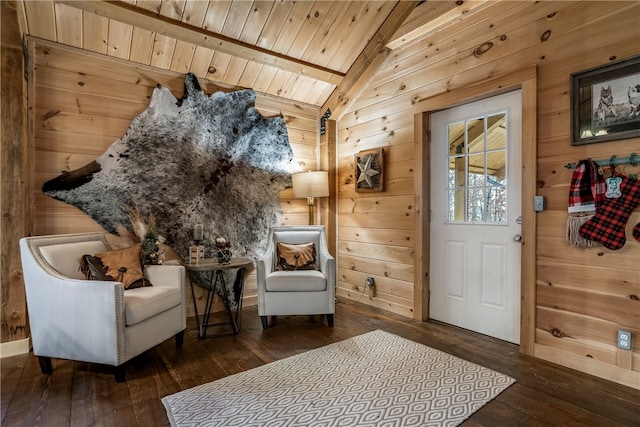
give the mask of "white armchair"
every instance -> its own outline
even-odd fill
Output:
[[[273,226],[270,231],[268,246],[266,252],[257,262],[258,312],[265,330],[268,326],[268,316],[287,315],[313,315],[322,314],[326,315],[328,325],[333,327],[335,308],[335,297],[336,269],[335,260],[328,251],[324,226]],[[283,271],[277,270],[277,242],[293,244],[314,243],[316,250],[316,263],[319,270],[305,270]]]
[[[173,336],[178,347],[182,346],[186,321],[185,292],[185,271],[182,265],[154,265],[145,268],[145,275],[152,285],[125,291],[122,283],[114,281],[98,281],[86,280],[79,268],[82,255],[99,253],[111,250],[104,233],[84,233],[63,235],[27,237],[20,240],[20,246],[33,351],[38,356],[42,372],[48,374],[52,372],[51,358],[58,358],[110,365],[114,366],[116,381],[121,382],[125,380],[124,363],[134,357]]]

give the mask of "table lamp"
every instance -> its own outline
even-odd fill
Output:
[[[293,192],[294,198],[302,198],[306,197],[309,208],[309,224],[314,225],[314,197],[325,197],[329,196],[328,176],[328,172],[324,171],[308,171],[306,172],[297,173],[292,175],[293,187]]]

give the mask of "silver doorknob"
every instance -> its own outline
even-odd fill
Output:
[[[516,234],[518,235],[513,236],[513,241],[520,242],[522,242],[522,236],[520,234]]]

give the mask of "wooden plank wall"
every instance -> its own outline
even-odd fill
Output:
[[[73,170],[86,164],[102,154],[112,142],[124,134],[131,120],[147,107],[153,88],[158,84],[169,87],[177,98],[182,95],[184,76],[178,73],[163,71],[113,58],[34,39],[29,43],[34,66],[33,77],[28,84],[33,85],[35,96],[32,107],[34,121],[35,159],[35,234],[39,235],[94,231],[102,229],[98,224],[77,208],[50,198],[41,192],[42,184],[65,170]],[[318,154],[318,108],[258,94],[255,106],[265,116],[284,115],[294,156],[294,171],[316,169]],[[292,199],[292,189],[282,191],[283,226],[306,224],[308,217],[306,200]],[[255,272],[251,271],[246,279],[245,304],[256,304]],[[205,93],[212,93],[216,90],[232,90],[227,86],[219,86],[200,80]],[[193,315],[193,307],[190,300],[188,315]],[[203,304],[201,292],[195,297]],[[118,238],[112,238],[112,244],[118,245]]]
[[[621,156],[640,151],[640,138],[574,147],[570,145],[569,74],[640,53],[640,2],[516,2],[496,3],[461,21],[395,50],[338,125],[338,297],[357,300],[410,317],[413,309],[414,191],[413,106],[420,100],[535,65],[538,71],[538,193],[546,198],[547,210],[537,215],[537,298],[535,355],[577,369],[640,388],[640,300],[640,243],[631,237],[631,227],[640,221],[640,209],[636,209],[629,222],[628,242],[622,250],[567,248],[564,242],[570,172],[564,164],[586,158],[608,158],[613,154]],[[355,193],[354,188],[354,154],[359,151],[384,146],[387,161],[385,191],[381,193]],[[632,353],[616,349],[616,329],[630,330],[635,338]],[[372,299],[362,292],[366,276],[374,276],[378,294]],[[476,50],[483,45],[490,48],[483,53]]]

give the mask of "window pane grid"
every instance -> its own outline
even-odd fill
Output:
[[[506,184],[506,111],[496,114],[472,118],[447,125],[447,134],[449,145],[447,161],[449,166],[448,185],[448,213],[447,218],[449,222],[491,223],[506,224],[507,189]]]

